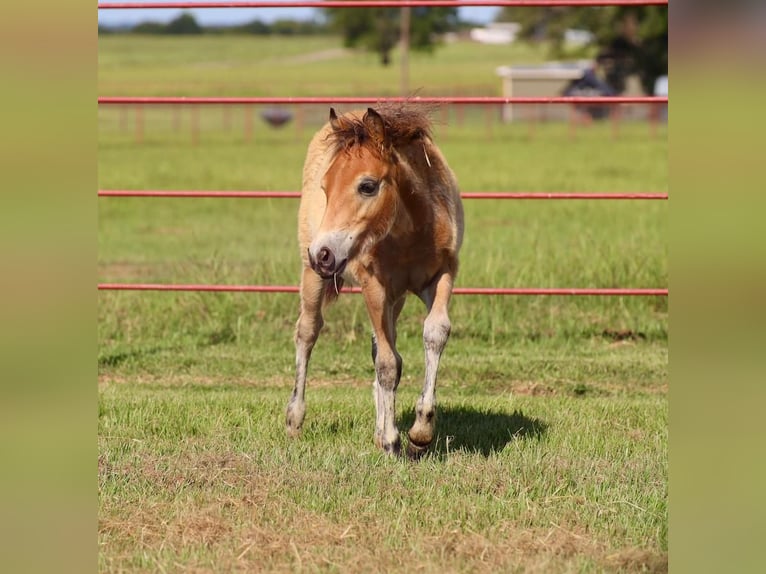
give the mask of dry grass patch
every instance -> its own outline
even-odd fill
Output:
[[[416,466],[388,460],[364,450],[354,455],[341,445],[337,456],[321,446],[328,438],[306,438],[301,442],[272,442],[265,447],[238,451],[220,448],[219,437],[183,441],[172,455],[155,454],[169,447],[163,440],[151,447],[126,431],[122,436],[103,437],[99,468],[101,507],[99,529],[101,571],[235,572],[239,571],[440,572],[562,572],[586,571],[666,572],[667,552],[657,547],[619,544],[631,536],[610,539],[602,525],[592,528],[587,517],[595,502],[567,490],[572,476],[588,476],[593,482],[615,482],[614,468],[602,460],[582,461],[563,454],[543,458],[538,470],[555,489],[535,494],[540,485],[521,459],[509,466],[496,455],[484,456],[457,450],[440,461],[432,458]],[[605,516],[616,511],[604,508]]]

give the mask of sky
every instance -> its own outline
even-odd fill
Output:
[[[220,25],[244,23],[256,19],[266,22],[272,22],[279,19],[310,20],[316,16],[316,10],[309,8],[260,8],[244,9],[240,8],[218,9],[195,9],[189,10],[201,25]],[[118,26],[133,25],[137,23],[147,21],[168,22],[180,14],[181,10],[153,9],[98,10],[98,20],[99,24],[110,26]],[[459,7],[458,11],[461,19],[481,23],[485,23],[491,21],[500,8],[495,7]]]

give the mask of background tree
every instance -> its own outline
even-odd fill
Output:
[[[332,28],[341,33],[346,47],[358,47],[378,53],[382,64],[389,65],[391,61],[390,53],[399,41],[400,31],[400,8],[370,8],[360,9],[328,8],[324,11]],[[413,9],[410,44],[413,49],[431,51],[436,44],[438,35],[456,28],[458,23],[457,8],[445,7],[424,7]]]
[[[411,22],[411,47],[417,50],[431,52],[438,43],[438,38],[448,32],[456,30],[459,25],[457,8],[445,7],[413,7]]]
[[[668,73],[667,45],[668,39],[668,8],[661,6],[629,7],[613,7],[570,7],[528,8],[506,7],[498,14],[497,21],[518,22],[521,26],[520,37],[528,41],[539,42],[550,42],[551,57],[560,57],[565,54],[564,36],[567,29],[586,29],[594,35],[594,44],[598,49],[603,61],[608,63],[607,78],[619,94],[624,90],[625,80],[628,75],[637,74],[646,93],[653,93],[656,78]]]
[[[193,15],[185,12],[180,15],[168,23],[166,27],[166,33],[171,34],[203,34],[203,29],[197,22]]]
[[[137,34],[164,34],[166,29],[166,25],[158,22],[146,21],[137,24],[131,28],[130,32]]]
[[[130,32],[138,34],[201,34],[205,31],[197,22],[193,15],[189,13],[183,13],[166,24],[153,21],[142,22],[132,27]]]

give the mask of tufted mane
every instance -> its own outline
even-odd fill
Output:
[[[395,148],[408,144],[413,141],[431,137],[431,124],[430,115],[433,107],[422,104],[402,103],[384,103],[375,106],[375,110],[383,120],[388,141]],[[362,146],[371,140],[371,135],[361,117],[347,114],[340,117],[340,128],[330,132],[328,139],[334,147],[335,153],[350,149],[356,145]]]

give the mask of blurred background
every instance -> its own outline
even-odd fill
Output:
[[[321,9],[301,8],[154,10],[99,10],[99,91],[101,95],[270,96],[374,95],[529,96],[667,95],[668,9],[663,6],[583,8],[579,7],[528,8],[458,7],[423,8]],[[573,111],[587,120],[602,119],[619,112],[621,118],[666,119],[666,108],[643,106],[613,108],[606,106],[580,106]],[[572,119],[573,110],[562,106],[527,107],[514,115],[510,105],[495,111],[502,121]],[[142,62],[152,70],[152,84],[130,82]],[[164,58],[150,60],[157,44],[165,48],[198,45],[199,52],[162,49]],[[202,59],[186,71],[173,68],[174,53],[179,66],[182,58]],[[297,53],[293,58],[276,59],[270,49]],[[172,37],[198,38],[195,43],[169,42]],[[290,116],[299,115],[300,128],[308,110],[291,110]],[[354,62],[362,70],[347,68]],[[123,112],[122,127],[128,121]]]

